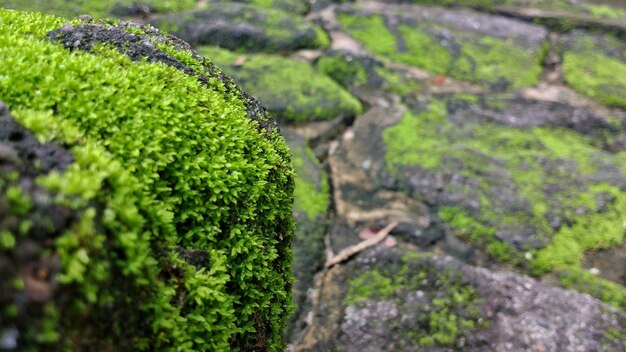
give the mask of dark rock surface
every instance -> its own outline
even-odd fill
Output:
[[[211,3],[201,10],[182,13],[175,13],[156,17],[150,21],[153,25],[168,31],[193,44],[216,45],[227,49],[272,52],[310,48],[319,48],[327,45],[327,40],[324,33],[317,27],[290,13],[275,9],[257,7],[241,3]]]

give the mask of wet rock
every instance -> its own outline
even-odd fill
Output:
[[[514,274],[494,272],[466,265],[448,258],[384,248],[380,246],[358,256],[356,260],[341,268],[334,269],[329,272],[320,293],[320,302],[342,302],[317,309],[313,325],[301,345],[294,346],[296,351],[342,350],[347,351],[416,351],[427,350],[518,351],[533,350],[556,351],[625,350],[619,337],[626,329],[624,314],[586,295],[543,285],[527,277]]]
[[[213,45],[232,50],[244,50],[251,51],[272,52],[310,48],[325,48],[328,44],[328,39],[325,33],[319,28],[292,14],[276,9],[259,7],[241,3],[209,3],[201,10],[158,16],[149,22],[154,25],[179,37],[190,43],[200,45]]]
[[[254,54],[242,55],[213,47],[199,48],[200,53],[220,66],[251,94],[258,98],[279,121],[286,122],[298,123],[310,121],[328,120],[338,117],[352,117],[360,113],[361,109],[360,102],[328,77],[318,72],[305,63],[297,60],[261,54]]]
[[[400,5],[395,6],[367,2],[356,6],[341,6],[337,12],[337,18],[346,32],[361,42],[372,53],[388,59],[419,67],[434,73],[476,83],[498,90],[535,85],[539,79],[544,48],[548,33],[544,28],[508,18],[483,14],[466,10],[458,10]]]
[[[626,83],[626,43],[610,35],[593,34],[576,31],[562,39],[563,63],[564,80],[577,91],[609,106],[626,108],[626,97],[625,92]]]

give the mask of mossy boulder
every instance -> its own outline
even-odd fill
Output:
[[[362,43],[367,50],[381,58],[414,66],[430,72],[480,84],[498,90],[531,86],[538,83],[541,72],[541,65],[546,48],[547,31],[541,27],[511,19],[463,10],[394,5],[388,5],[383,8],[365,5],[342,6],[337,11],[337,18],[343,29],[350,35]]]
[[[3,348],[26,350],[177,350],[181,351],[280,350],[285,322],[291,310],[291,260],[293,172],[288,149],[275,123],[258,102],[241,91],[227,76],[181,41],[164,35],[155,29],[132,24],[84,23],[38,14],[0,10],[0,54],[4,67],[0,85],[0,98],[4,103],[0,116],[0,288],[0,338]]]
[[[593,34],[580,31],[574,31],[563,39],[561,48],[563,53],[563,71],[566,82],[577,91],[590,97],[608,106],[626,108],[626,43],[610,35]]]
[[[354,116],[360,113],[362,108],[360,102],[338,84],[306,63],[298,60],[263,54],[254,54],[244,55],[213,47],[203,47],[198,49],[200,53],[209,58],[221,67],[230,75],[246,90],[263,102],[268,109],[279,121],[296,123],[309,121],[326,120],[342,116]]]
[[[192,44],[203,45],[213,45],[232,50],[263,52],[272,52],[311,48],[325,48],[330,43],[327,34],[318,27],[291,13],[277,9],[256,6],[249,4],[232,2],[234,3],[211,3],[207,4],[199,10],[168,14],[156,17],[149,22],[161,29],[174,34]]]

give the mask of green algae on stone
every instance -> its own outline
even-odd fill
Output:
[[[473,287],[464,280],[461,273],[441,267],[426,255],[408,252],[401,256],[386,259],[374,267],[365,270],[359,269],[357,275],[350,279],[344,304],[357,310],[361,307],[373,309],[368,306],[368,302],[393,301],[397,310],[411,312],[403,327],[393,331],[394,338],[404,348],[423,346],[454,347],[462,339],[487,325],[478,308],[480,299]],[[416,292],[419,302],[414,302]],[[385,339],[392,339],[387,335]]]
[[[0,0],[0,7],[26,11],[34,11],[48,13],[64,17],[75,17],[83,14],[87,14],[97,18],[110,17],[114,15],[112,11],[117,8],[127,7],[136,4],[138,1],[130,0],[30,0],[26,1],[20,0]],[[179,0],[175,1],[153,0],[143,0],[140,2],[156,12],[164,12],[179,11],[187,9],[193,9],[196,5],[196,0]]]
[[[199,52],[223,68],[230,75],[247,91],[258,98],[278,120],[289,122],[297,122],[325,120],[340,116],[358,115],[362,109],[360,102],[349,93],[331,79],[307,64],[296,60],[274,56],[259,54],[241,55],[212,47],[202,47]]]
[[[329,37],[319,26],[312,24],[299,16],[278,9],[256,6],[249,4],[233,2],[211,2],[197,10],[166,14],[150,19],[150,23],[163,30],[169,32],[194,45],[211,45],[237,51],[270,52],[278,52],[301,49],[316,49],[329,47]]]
[[[119,46],[101,37],[103,30],[121,40],[127,25],[113,26],[107,24],[64,26],[65,20],[44,15],[0,10],[0,56],[6,65],[0,84],[0,96],[21,123],[39,139],[66,146],[75,159],[66,169],[53,171],[36,179],[38,185],[53,193],[52,204],[70,209],[80,216],[73,227],[49,239],[47,251],[59,259],[58,290],[47,300],[41,314],[42,327],[33,321],[20,332],[20,348],[63,349],[71,344],[75,348],[162,350],[246,350],[260,346],[271,351],[282,349],[282,334],[291,305],[291,255],[293,174],[288,148],[275,126],[253,100],[239,90],[221,71],[177,42],[167,43],[169,53],[157,49],[156,42],[168,41],[155,30],[144,27],[142,42],[126,42]],[[91,33],[102,42],[83,41],[76,51],[66,49],[63,41],[78,33]],[[137,45],[149,43],[154,56],[150,58],[136,56]],[[61,30],[60,38],[49,31]]]
[[[574,267],[564,269],[560,269],[556,271],[559,282],[566,288],[589,294],[603,302],[622,310],[626,312],[626,287],[616,283],[594,275],[583,269]]]
[[[362,91],[374,91],[378,92],[382,91],[402,96],[418,93],[422,91],[422,85],[417,79],[405,76],[398,72],[391,69],[381,62],[371,57],[355,55],[351,53],[338,51],[334,51],[326,54],[317,60],[316,66],[319,70],[332,78],[347,89],[356,94]]]
[[[590,35],[576,32],[567,38],[563,48],[563,71],[566,82],[577,91],[594,99],[608,106],[626,108],[626,45],[610,35],[605,35],[600,38],[596,35]]]
[[[385,15],[339,12],[338,19],[344,29],[374,54],[386,59],[412,65],[436,73],[498,89],[523,87],[537,84],[541,73],[541,65],[546,45],[524,46],[516,43],[516,38],[507,38],[495,37],[501,33],[487,34],[455,27],[445,19],[438,20],[434,18],[423,19],[417,22],[407,15],[398,14],[398,22],[391,27],[387,24]],[[487,21],[491,19],[485,18],[476,20]],[[463,16],[468,14],[457,14]]]
[[[457,232],[472,242],[482,246],[497,259],[529,267],[537,275],[559,268],[578,267],[585,250],[619,244],[625,237],[623,222],[626,218],[623,159],[624,153],[610,154],[597,147],[594,137],[583,135],[571,130],[547,126],[519,128],[482,120],[473,120],[471,110],[448,111],[445,101],[434,101],[418,113],[407,112],[399,123],[382,132],[387,147],[386,158],[389,173],[406,177],[412,194],[431,203],[440,203],[439,217]],[[438,177],[449,180],[440,194],[431,194],[418,185]],[[524,258],[528,250],[532,256],[530,263]],[[410,180],[414,177],[420,181],[413,185]]]

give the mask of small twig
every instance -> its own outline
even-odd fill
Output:
[[[342,250],[336,255],[328,260],[325,264],[325,268],[329,268],[344,261],[348,259],[354,255],[364,250],[377,244],[386,238],[386,236],[399,224],[396,222],[392,222],[384,228],[378,232],[375,236],[366,240],[362,241],[356,245],[350,246]]]

